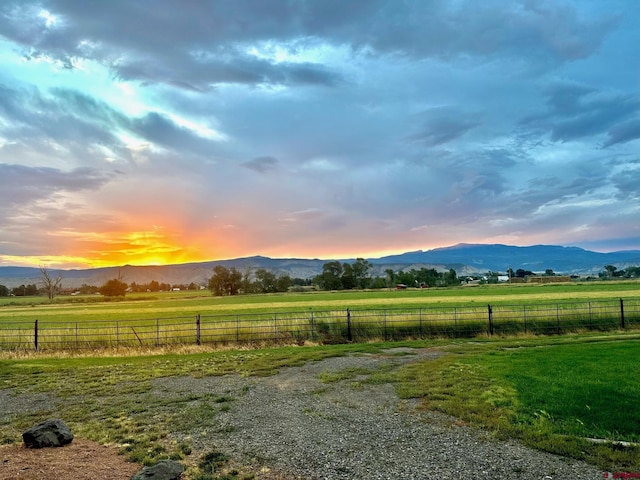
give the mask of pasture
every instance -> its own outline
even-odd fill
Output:
[[[640,281],[591,282],[539,285],[517,284],[511,285],[505,284],[464,287],[398,290],[345,291],[248,295],[240,295],[228,297],[213,297],[209,291],[194,291],[127,294],[125,298],[109,300],[101,296],[57,296],[52,304],[44,297],[0,297],[0,323],[6,320],[16,321],[42,319],[73,322],[87,320],[125,320],[160,317],[193,316],[199,314],[237,314],[295,312],[314,310],[343,310],[347,308],[354,310],[392,308],[415,308],[420,306],[451,305],[463,306],[476,305],[540,304],[561,301],[615,300],[621,298],[640,298]]]
[[[131,294],[124,298],[109,299],[98,296],[56,298],[54,303],[47,303],[41,298],[7,298],[0,305],[0,349],[15,349],[145,347],[210,343],[268,342],[281,344],[304,343],[331,343],[347,341],[395,340],[409,338],[474,336],[479,334],[560,333],[585,329],[609,330],[640,325],[640,282],[603,282],[539,285],[492,285],[454,288],[363,291],[320,292],[214,297],[207,292],[170,292],[155,294]]]
[[[205,291],[128,295],[124,298],[84,297],[58,297],[50,304],[42,298],[4,298],[0,306],[0,350],[148,347],[210,343],[268,342],[277,344],[330,343],[349,341],[393,340],[442,336],[455,337],[485,334],[560,333],[585,329],[608,330],[619,328],[633,328],[640,323],[640,282],[605,282],[535,285],[492,285],[454,288],[363,291],[320,292],[214,297]]]

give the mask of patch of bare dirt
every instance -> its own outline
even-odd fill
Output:
[[[65,479],[82,480],[128,480],[142,469],[140,465],[127,461],[125,457],[118,454],[116,447],[102,445],[86,439],[75,438],[73,442],[63,447],[53,448],[33,449],[27,448],[22,445],[10,445],[0,446],[0,480],[61,480]]]

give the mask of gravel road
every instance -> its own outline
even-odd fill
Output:
[[[196,451],[220,450],[244,464],[263,465],[269,469],[258,478],[299,479],[515,479],[521,480],[564,479],[600,479],[604,476],[598,468],[578,461],[533,450],[512,441],[495,440],[487,433],[464,425],[445,415],[418,410],[416,402],[399,400],[390,384],[373,385],[356,376],[336,382],[322,383],[319,376],[355,368],[371,369],[387,366],[394,368],[406,362],[434,358],[441,354],[434,350],[405,350],[406,355],[398,356],[395,350],[382,355],[361,355],[332,358],[298,367],[284,368],[276,375],[262,378],[233,376],[204,378],[176,377],[158,379],[154,385],[154,395],[171,397],[195,393],[211,393],[234,398],[212,421],[175,437],[178,441],[187,436]]]

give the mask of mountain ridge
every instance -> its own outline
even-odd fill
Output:
[[[625,250],[605,253],[586,250],[579,247],[550,245],[516,246],[501,244],[460,244],[428,250],[419,250],[375,258],[366,258],[372,265],[372,275],[384,276],[385,269],[408,270],[412,268],[434,268],[441,271],[453,268],[460,275],[471,275],[490,271],[505,272],[509,268],[516,269],[520,268],[542,273],[548,268],[559,274],[593,275],[603,270],[605,265],[613,265],[619,268],[640,265],[640,250]],[[120,277],[126,282],[143,284],[155,280],[161,283],[178,284],[206,284],[215,266],[233,267],[244,273],[261,268],[300,278],[311,278],[320,273],[324,264],[331,261],[351,262],[356,259],[335,259],[273,258],[258,255],[231,259],[158,266],[151,265],[143,266],[124,265],[117,267],[105,267],[82,269],[48,269],[51,275],[63,277],[63,287],[76,288],[82,285],[101,285],[110,279]],[[33,267],[0,266],[0,284],[10,288],[24,284],[38,283],[41,276],[39,268]]]

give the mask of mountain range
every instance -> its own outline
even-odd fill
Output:
[[[505,272],[508,268],[543,272],[548,268],[559,274],[593,275],[604,270],[604,265],[613,265],[620,269],[640,265],[640,250],[628,250],[605,253],[589,251],[581,248],[546,245],[527,246],[523,247],[498,244],[459,244],[453,246],[367,259],[372,265],[371,272],[373,276],[384,276],[385,270],[391,269],[395,271],[425,268],[434,268],[442,272],[453,268],[459,276],[483,273],[490,271]],[[322,272],[323,264],[333,260],[322,259],[272,258],[260,256],[233,259],[160,266],[130,266],[64,270],[48,269],[50,275],[63,277],[63,288],[77,288],[84,284],[100,286],[110,279],[120,278],[127,283],[145,284],[153,280],[173,285],[194,283],[204,285],[212,275],[214,266],[234,267],[242,272],[266,269],[278,274],[286,274],[294,278],[311,278]],[[0,284],[10,288],[24,284],[38,284],[41,276],[40,268],[0,266]],[[355,259],[339,259],[340,263],[351,262]]]

